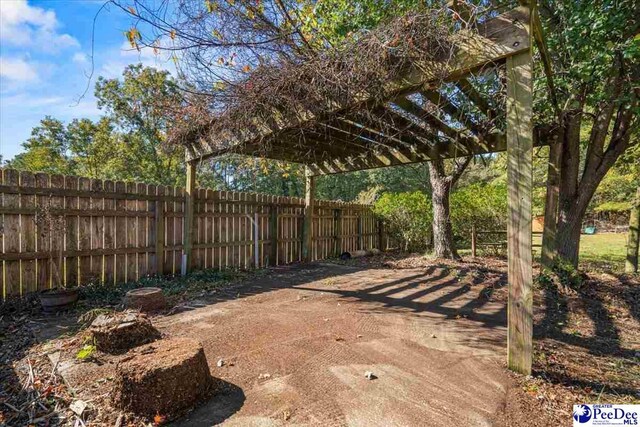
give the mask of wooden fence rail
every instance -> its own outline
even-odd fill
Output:
[[[471,235],[471,245],[472,257],[476,257],[478,247],[494,247],[507,248],[507,230],[494,230],[484,231],[476,230],[475,226],[472,226]],[[504,236],[504,238],[499,240],[484,241],[480,236],[489,236],[492,235]],[[532,231],[532,236],[542,236],[543,232]],[[532,248],[541,248],[542,244],[532,244]]]
[[[2,275],[0,280],[3,298],[51,288],[58,285],[57,278],[69,287],[91,283],[118,284],[157,274],[180,274],[183,267],[183,254],[185,210],[185,188],[130,183],[0,169],[0,227]],[[191,269],[247,268],[290,263],[301,260],[302,230],[304,214],[304,199],[271,195],[197,189],[194,201]],[[380,235],[382,228],[368,205],[316,200],[313,219],[312,259],[324,259],[348,250],[379,248],[384,239]],[[63,226],[57,229],[42,219],[46,210],[50,218],[59,219]]]

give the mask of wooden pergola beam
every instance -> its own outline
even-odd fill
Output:
[[[436,116],[407,98],[402,97],[395,100],[393,102],[406,112],[427,123],[433,129],[440,132],[448,137],[460,150],[462,155],[467,155],[472,152],[469,147],[479,142],[478,138],[468,134],[468,130],[464,128],[456,129],[445,123]]]
[[[319,160],[337,157],[342,157],[350,155],[354,152],[366,152],[370,147],[362,146],[355,147],[355,144],[347,143],[346,139],[342,144],[332,142],[332,138],[327,138],[327,136],[311,130],[304,130],[301,135],[281,134],[276,138],[271,139],[261,144],[253,144],[240,147],[233,153],[243,155],[264,157],[297,163],[299,163],[310,158]]]
[[[420,140],[435,141],[445,139],[449,137],[437,135],[431,128],[427,126],[409,119],[410,118],[405,117],[406,111],[400,109],[388,107],[388,111],[392,114],[391,122],[402,128],[402,130],[409,133]],[[420,141],[424,144],[427,141]]]
[[[411,156],[411,151],[410,147],[415,144],[415,138],[409,135],[404,134],[400,135],[391,135],[375,126],[375,124],[369,121],[365,124],[353,122],[349,120],[342,120],[334,124],[342,131],[353,135],[358,134],[358,136],[374,142],[375,143],[374,150],[383,153],[388,153],[393,156],[401,155],[406,156]]]
[[[528,31],[524,24],[530,20],[529,7],[519,7],[478,25],[474,30],[465,29],[452,36],[452,41],[457,48],[454,58],[446,64],[417,64],[400,79],[389,83],[385,87],[389,99],[414,92],[435,82],[442,82],[443,71],[447,76],[447,80],[454,81],[489,64],[494,64],[518,53],[528,51],[531,44]],[[318,117],[305,112],[297,122],[281,123],[271,126],[263,125],[251,130],[246,130],[240,135],[229,134],[219,137],[223,139],[212,144],[207,142],[196,142],[187,149],[187,160],[202,159],[232,151],[232,147],[263,140],[274,136],[287,128],[291,129],[303,126],[305,122],[323,121],[323,117]],[[371,110],[378,102],[363,95],[363,99],[352,105],[327,107],[326,118],[334,117],[344,111],[354,111],[362,108]]]
[[[420,92],[420,94],[455,120],[459,122],[475,134],[480,134],[482,131],[479,124],[460,108],[452,103],[448,98],[439,92],[434,90],[426,90]]]

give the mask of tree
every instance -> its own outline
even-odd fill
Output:
[[[74,173],[75,167],[72,158],[69,156],[68,133],[63,122],[50,116],[47,116],[41,120],[40,124],[32,129],[30,138],[21,145],[25,151],[15,156],[15,158],[7,162],[7,166],[22,170],[37,171],[55,174],[69,174]]]
[[[459,259],[454,240],[451,220],[450,205],[450,199],[451,191],[470,162],[472,157],[468,157],[460,161],[453,161],[452,171],[448,174],[445,170],[445,162],[442,160],[434,160],[430,162],[429,169],[429,173],[432,192],[433,226],[433,239],[434,255],[439,258]]]
[[[165,110],[181,102],[181,96],[177,85],[167,71],[161,71],[138,64],[129,66],[124,70],[122,80],[99,78],[96,84],[95,93],[99,108],[104,109],[108,117],[114,124],[114,128],[121,133],[121,137],[124,144],[122,155],[127,169],[126,176],[131,179],[144,182],[167,185],[175,185],[184,181],[184,172],[183,168],[184,154],[183,149],[165,144],[167,124],[167,116]]]
[[[419,191],[398,193],[388,192],[381,195],[375,203],[373,208],[376,215],[384,219],[386,225],[388,235],[402,245],[403,250],[408,251],[423,251],[429,246],[430,234],[429,225],[431,221],[428,196]]]
[[[638,272],[639,259],[640,233],[640,186],[638,186],[635,199],[633,200],[630,212],[629,228],[627,240],[627,254],[625,264],[625,271],[629,273],[634,273]]]
[[[351,172],[344,174],[327,175],[319,178],[316,185],[317,197],[322,199],[351,201],[357,199],[360,194],[373,187],[377,189],[374,198],[385,192],[395,192],[393,193],[420,191],[424,193],[430,193],[428,173],[428,168],[426,164],[407,165]]]
[[[300,165],[281,162],[267,159],[251,158],[235,156],[227,156],[226,158],[204,163],[198,170],[198,179],[202,186],[227,191],[241,191],[256,192],[281,196],[300,197],[304,196],[304,169]]]
[[[119,163],[122,157],[121,148],[118,143],[118,136],[114,131],[114,126],[110,118],[103,118],[95,123],[88,119],[73,119],[67,126],[67,137],[69,149],[75,165],[74,172],[81,176],[93,178],[117,178],[123,167]]]
[[[556,185],[558,196],[558,211],[548,210],[547,221],[554,223],[546,232],[556,235],[553,242],[558,255],[577,266],[582,220],[598,186],[619,157],[629,148],[638,144],[638,105],[640,70],[640,41],[636,2],[632,0],[597,0],[589,2],[577,2],[570,0],[544,0],[539,2],[539,10],[548,48],[540,50],[548,68],[546,75],[535,82],[538,91],[548,88],[549,96],[536,98],[537,134],[556,145],[551,149],[550,164],[551,178],[548,187],[547,206],[552,206]]]
[[[99,106],[107,114],[96,122],[86,118],[72,120],[66,125],[60,120],[47,116],[32,131],[32,135],[23,145],[24,151],[8,162],[8,166],[23,170],[65,174],[76,174],[92,178],[137,181],[165,185],[179,185],[184,182],[183,160],[184,154],[182,148],[164,145],[167,125],[163,109],[180,102],[181,98],[175,83],[168,73],[140,65],[133,65],[125,68],[122,80],[99,78],[96,84],[96,94]]]
[[[599,212],[625,212],[631,209],[637,187],[640,186],[640,145],[639,143],[627,149],[624,154],[619,157],[600,183],[591,201],[590,209]]]

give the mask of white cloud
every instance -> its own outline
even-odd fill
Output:
[[[36,96],[32,97],[25,93],[21,93],[15,95],[2,97],[1,101],[2,105],[15,108],[16,106],[25,107],[31,109],[37,109],[46,108],[53,106],[64,105],[64,102],[69,103],[63,96]]]
[[[5,57],[0,57],[0,76],[15,82],[30,82],[38,80],[38,74],[35,66],[22,59]]]
[[[59,23],[53,10],[47,10],[29,5],[26,0],[15,0],[11,1],[2,1],[0,8],[0,41],[12,45],[22,47],[35,47],[50,52],[70,47],[79,47],[78,41],[70,35],[58,32]]]
[[[169,56],[169,53],[165,50],[155,50],[151,47],[141,47],[139,50],[134,48],[125,40],[120,47],[118,58],[114,54],[108,55],[111,59],[103,64],[98,75],[109,78],[114,78],[121,77],[122,73],[127,65],[141,63],[146,67],[152,67],[161,70],[167,71],[171,73],[175,76],[177,73],[175,65]]]
[[[78,52],[74,54],[72,58],[72,61],[79,64],[83,64],[87,62],[87,56],[84,54],[80,52]]]

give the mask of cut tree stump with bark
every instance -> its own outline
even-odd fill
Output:
[[[166,307],[166,301],[161,289],[156,287],[146,287],[142,288],[136,289],[127,292],[124,301],[126,308],[134,309],[149,313],[159,311]]]
[[[152,342],[160,338],[161,334],[151,323],[147,317],[143,314],[131,311],[120,313],[104,314],[97,317],[92,323],[89,331],[97,349],[100,351],[111,354],[121,354],[135,347]]]
[[[174,419],[203,401],[213,392],[215,382],[210,372],[202,346],[198,341],[187,338],[170,338],[139,347],[129,352],[126,359],[118,364],[116,371],[115,387],[111,397],[113,403],[117,408],[150,418],[159,415],[165,420]]]

